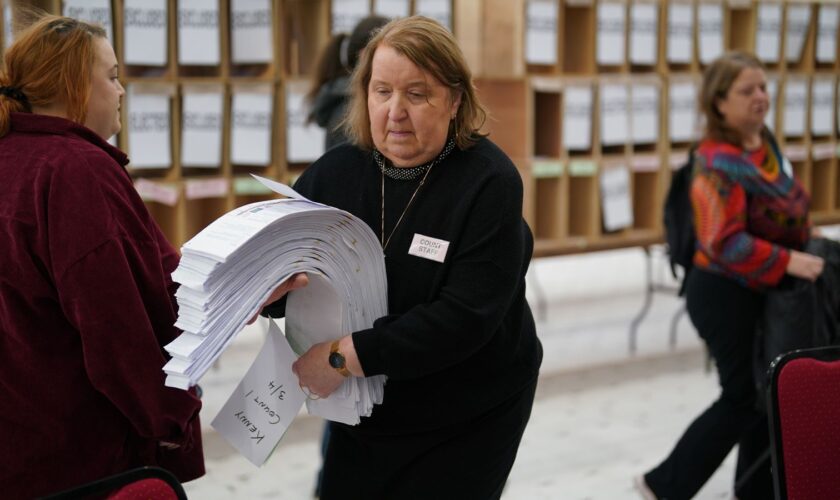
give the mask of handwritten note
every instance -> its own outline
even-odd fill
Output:
[[[168,22],[167,0],[125,0],[124,11],[124,63],[130,65],[165,66],[167,62],[168,40],[167,32]]]
[[[563,142],[567,150],[586,150],[591,147],[592,117],[592,88],[587,86],[569,86],[564,89],[563,118]]]
[[[639,65],[655,65],[657,61],[658,43],[658,5],[651,3],[632,3],[631,8],[630,62]]]
[[[219,0],[179,0],[178,5],[178,63],[184,65],[216,65],[220,63]]]
[[[553,0],[529,0],[527,4],[526,19],[525,57],[527,62],[531,64],[537,64],[552,65],[557,63],[557,51],[558,41],[557,37],[558,17],[558,4]]]
[[[838,22],[838,15],[840,12],[840,7],[833,5],[821,4],[819,7],[816,56],[817,62],[822,63],[834,63],[836,56],[836,50]]]
[[[631,88],[631,100],[632,104],[631,111],[631,136],[633,144],[651,144],[656,142],[659,136],[659,89],[656,85],[650,84],[634,84]]]
[[[689,64],[691,61],[694,47],[693,43],[694,37],[694,9],[691,4],[683,2],[668,2],[666,59],[669,63],[680,64]]]
[[[325,139],[325,130],[313,123],[306,123],[306,119],[309,109],[305,101],[306,85],[298,85],[304,82],[291,82],[287,85],[286,98],[286,115],[287,123],[286,130],[287,160],[293,163],[310,162],[316,160],[324,153]]]
[[[788,77],[784,89],[784,112],[783,129],[784,135],[789,137],[796,136],[801,136],[805,133],[806,127],[806,113],[808,101],[808,88],[807,81],[803,78]]]
[[[271,141],[273,96],[270,91],[254,91],[235,91],[232,100],[231,149],[231,162],[236,165],[249,165],[264,166],[271,163]]]
[[[689,81],[675,81],[670,83],[669,101],[670,137],[671,141],[676,142],[686,142],[695,138],[696,111],[696,89],[694,83]]]
[[[63,3],[63,15],[102,26],[106,31],[107,38],[112,45],[114,43],[111,4],[111,0],[65,0]],[[5,21],[11,25],[11,19],[7,17]],[[6,2],[7,7],[11,2]]]
[[[211,424],[226,440],[253,464],[260,466],[265,463],[300,410],[306,398],[299,386],[297,377],[290,368],[296,358],[279,327],[271,320],[266,340],[256,359]]]
[[[231,0],[230,8],[231,46],[231,56],[233,64],[259,64],[271,62],[273,57],[272,10],[270,0]]]
[[[625,54],[626,5],[622,3],[600,2],[597,5],[597,28],[596,51],[596,60],[599,65],[620,65],[624,62]]]
[[[826,78],[813,78],[811,90],[811,132],[813,136],[825,136],[830,135],[833,131],[833,122],[832,118],[833,114],[834,102],[833,94],[834,90],[834,83],[832,79]]]

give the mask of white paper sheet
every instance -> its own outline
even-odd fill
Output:
[[[133,169],[154,168],[169,168],[172,163],[171,143],[170,102],[170,96],[166,94],[151,93],[138,89],[133,85],[129,85],[127,91],[125,102],[128,112],[128,154],[131,160],[131,165]]]
[[[409,16],[410,12],[410,5],[409,0],[374,0],[373,12],[378,15],[390,18],[400,18]]]
[[[287,162],[294,163],[312,162],[321,156],[324,152],[326,131],[314,123],[306,124],[306,119],[309,109],[305,99],[306,87],[299,85],[290,84],[286,85],[286,140]]]
[[[768,75],[767,78],[767,91],[769,99],[769,106],[765,120],[765,124],[770,130],[775,130],[775,123],[777,110],[776,106],[778,94],[778,78],[774,76]]]
[[[11,6],[7,1],[3,7],[3,20],[4,24],[3,28],[4,40],[4,49],[8,48],[14,41],[14,35],[12,26],[12,15],[13,17]]]
[[[811,91],[811,132],[812,136],[829,136],[833,131],[834,91],[834,83],[833,79],[815,77],[812,82]]]
[[[632,103],[631,112],[631,136],[633,144],[654,144],[658,140],[659,134],[659,94],[660,90],[658,86],[651,84],[634,84],[631,88],[631,99]]]
[[[600,65],[620,65],[624,63],[625,57],[626,5],[622,3],[604,2],[598,2],[597,8],[596,62]]]
[[[182,166],[193,167],[220,167],[222,162],[222,140],[224,96],[220,87],[217,91],[195,92],[185,91],[182,98],[181,160]]]
[[[717,58],[723,53],[723,6],[719,3],[700,3],[698,6],[698,30],[700,61],[704,64],[710,63]]]
[[[634,3],[630,5],[631,19],[630,54],[629,58],[632,64],[643,65],[655,65],[657,61],[658,47],[658,8],[657,4],[651,3]]]
[[[803,56],[804,45],[810,23],[811,15],[811,5],[803,5],[787,4],[787,13],[786,26],[787,26],[785,47],[786,59],[789,62],[794,62],[800,60]]]
[[[667,35],[666,54],[667,62],[677,64],[690,64],[694,48],[694,10],[693,5],[682,2],[672,2],[668,3]]]
[[[600,87],[601,133],[601,143],[605,146],[621,145],[627,143],[629,132],[629,92],[626,84],[620,84],[602,83]]]
[[[669,96],[669,111],[670,139],[674,142],[687,142],[693,140],[696,135],[696,88],[693,82],[674,81],[670,83]]]
[[[274,44],[272,28],[272,10],[270,0],[231,0],[230,8],[231,44],[231,59],[234,64],[258,64],[271,62],[273,58],[273,48]]]
[[[633,222],[632,203],[630,193],[630,173],[624,164],[602,168],[600,176],[601,207],[604,229],[609,232],[632,226]]]
[[[232,99],[231,122],[231,162],[236,165],[250,165],[263,166],[271,163],[271,137],[273,109],[273,94],[265,92],[234,91]]]
[[[818,63],[834,63],[836,56],[836,51],[838,20],[838,13],[840,13],[840,8],[836,5],[820,4],[819,7],[817,37],[816,58]]]
[[[123,64],[131,65],[165,66],[168,60],[167,56],[168,46],[168,12],[166,0],[125,0],[124,11],[124,49]]]
[[[219,65],[220,59],[219,0],[178,0],[178,62],[182,65]]]
[[[297,377],[291,370],[292,363],[297,359],[281,330],[272,319],[264,345],[246,374],[212,422],[211,426],[245,457],[255,465],[260,466],[265,463],[298,413],[306,398],[298,383]]]
[[[756,54],[762,62],[778,62],[779,58],[782,27],[782,7],[781,3],[764,2],[758,4],[757,17],[757,24],[755,34],[755,40]]]
[[[783,132],[786,137],[798,137],[804,135],[806,128],[806,115],[808,100],[808,84],[806,79],[788,76],[786,83],[785,81],[783,100],[784,104],[783,127]]]
[[[67,17],[70,17],[102,26],[106,31],[107,37],[112,46],[114,43],[112,13],[110,0],[64,0],[63,5],[62,14]],[[10,23],[11,19],[7,18],[5,22]],[[6,2],[7,7],[11,2]]]
[[[571,151],[580,150],[587,150],[591,147],[592,117],[592,88],[587,86],[567,86],[563,94],[563,125],[562,129],[563,143],[566,149]]]
[[[558,31],[558,3],[553,0],[528,0],[526,8],[526,32],[525,43],[526,63],[552,65],[557,63]]]
[[[415,14],[425,16],[436,20],[451,31],[452,29],[452,21],[451,0],[415,0]]]
[[[354,28],[359,21],[369,15],[369,0],[331,0],[331,28],[333,34],[340,33],[351,33]]]

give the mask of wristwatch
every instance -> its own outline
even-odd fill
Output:
[[[353,374],[346,368],[346,360],[343,354],[339,353],[339,340],[335,340],[331,345],[328,359],[329,365],[345,377],[349,377]]]

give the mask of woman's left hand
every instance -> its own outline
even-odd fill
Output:
[[[325,398],[334,392],[345,379],[338,371],[330,366],[328,362],[331,342],[322,342],[313,346],[293,363],[292,370],[298,377],[300,386],[313,397]]]

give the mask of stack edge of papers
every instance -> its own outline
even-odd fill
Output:
[[[172,358],[164,367],[167,386],[185,389],[195,385],[280,284],[296,273],[308,273],[309,285],[288,294],[286,309],[286,339],[298,357],[316,343],[337,339],[352,332],[371,327],[374,320],[387,314],[387,287],[383,252],[374,234],[366,224],[349,213],[307,200],[286,186],[267,179],[256,178],[266,186],[290,198],[258,202],[235,209],[213,222],[183,246],[181,262],[171,277],[180,285],[176,294],[179,310],[176,326],[184,332],[165,347]],[[309,412],[334,421],[356,425],[360,416],[370,415],[373,405],[382,402],[385,376],[350,377],[328,398],[306,401]]]

